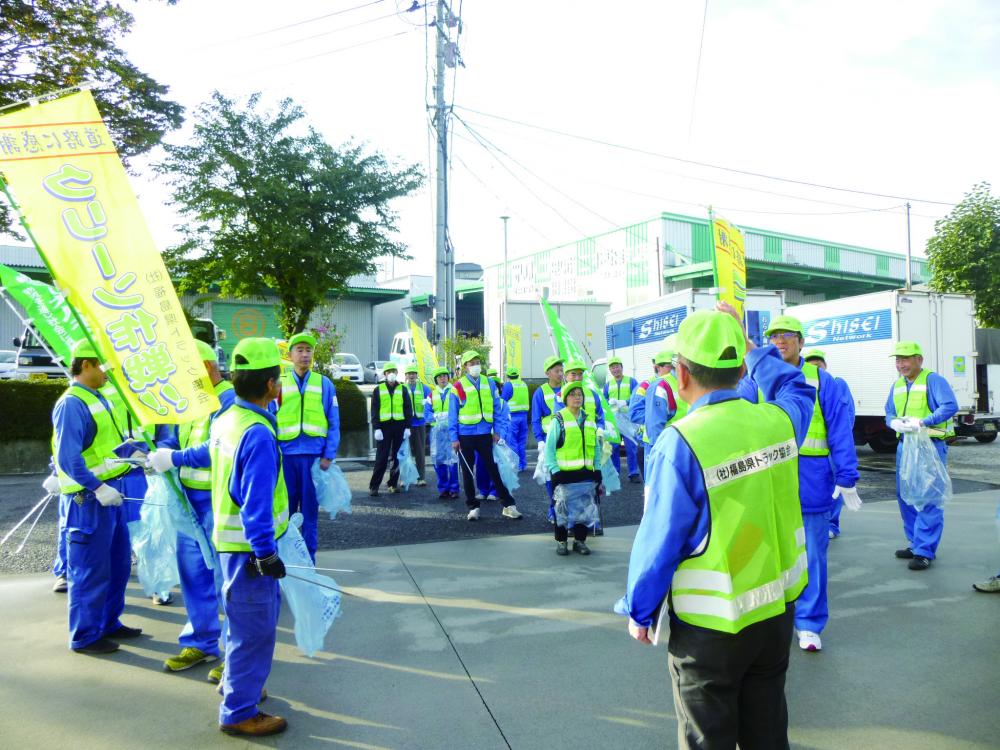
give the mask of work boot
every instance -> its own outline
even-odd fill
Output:
[[[574,541],[573,546],[573,551],[581,555],[586,556],[591,554],[591,551],[584,541]]]
[[[503,508],[502,512],[502,516],[509,519],[514,520],[520,520],[524,517],[518,510],[515,505],[511,505]]]
[[[213,654],[209,654],[193,647],[184,647],[179,655],[168,658],[164,663],[165,670],[171,672],[178,672],[183,671],[203,663],[210,663],[215,661],[219,658]]]
[[[211,683],[216,684],[220,684],[224,675],[224,669],[225,665],[224,662],[220,662],[217,666],[210,670],[207,676],[207,680]]]
[[[101,638],[82,647],[73,648],[73,651],[77,653],[93,655],[109,654],[119,650],[119,644],[106,638]]]
[[[928,569],[931,565],[932,561],[928,558],[920,555],[914,555],[907,566],[911,570],[919,571]]]
[[[68,589],[68,582],[65,576],[58,576],[55,581],[51,590],[56,593],[67,593]]]
[[[133,628],[123,625],[120,626],[120,627],[105,634],[106,638],[117,640],[136,638],[142,635],[142,628]]]
[[[911,548],[905,548],[894,551],[895,557],[901,559],[913,559],[914,555]]]
[[[280,717],[268,715],[262,711],[255,716],[235,724],[220,724],[219,727],[222,732],[231,735],[262,736],[277,734],[284,731],[287,727],[287,721]]]
[[[1000,576],[994,576],[982,582],[973,583],[973,588],[977,591],[988,593],[1000,593]]]
[[[560,556],[569,556],[568,541],[558,541],[556,548],[556,554]]]

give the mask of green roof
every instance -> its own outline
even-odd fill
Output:
[[[482,293],[484,288],[484,284],[482,280],[456,280],[456,295]],[[429,294],[415,295],[410,297],[410,305],[416,307],[428,305]]]

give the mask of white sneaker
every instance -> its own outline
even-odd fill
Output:
[[[484,500],[484,496],[480,493],[478,493],[475,495],[475,499],[480,501]]]
[[[819,634],[811,631],[803,631],[799,630],[799,645],[802,650],[813,652],[820,651],[822,648],[821,640]]]
[[[488,501],[495,501],[498,499],[496,495],[491,494],[486,497],[487,502]]]
[[[480,514],[480,510],[478,507],[470,510],[467,516],[467,521],[475,521],[479,520]]]
[[[515,520],[522,519],[523,515],[519,512],[515,505],[509,505],[511,506],[504,507],[502,511],[502,516],[510,519]]]

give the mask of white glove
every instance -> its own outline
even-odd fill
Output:
[[[912,424],[908,418],[898,419],[898,418],[890,421],[890,428],[898,433],[913,433],[918,431],[919,427]]]
[[[150,454],[147,460],[147,464],[150,468],[159,473],[165,473],[174,467],[173,458],[174,450],[167,448],[158,448]]]
[[[604,438],[606,433],[604,428],[602,428],[598,427],[596,430],[596,434],[598,438]]]
[[[435,414],[435,420],[440,423],[444,423],[448,421],[448,416],[447,412],[439,412]]]
[[[61,490],[58,478],[54,474],[49,476],[44,480],[42,485],[46,492],[52,495],[59,495]]]
[[[916,432],[925,427],[922,419],[915,417],[904,417],[902,421],[906,424],[910,426],[912,432]]]
[[[403,438],[408,440],[409,439],[411,434],[411,430],[409,428],[405,428],[403,434]]]
[[[102,483],[95,491],[95,495],[99,503],[104,507],[115,506],[120,506],[123,502],[123,496],[119,491],[108,485]]]
[[[501,446],[505,446],[507,445],[506,441],[502,438],[500,438],[497,443],[497,444]]]
[[[374,432],[374,437],[376,441],[382,441],[384,438],[383,433],[381,429],[376,429]]]
[[[845,506],[852,511],[857,511],[861,509],[862,505],[862,501],[855,487],[850,488],[842,487],[837,485],[833,494],[834,499],[842,497]]]
[[[144,461],[147,460],[147,453],[141,450],[136,449],[128,458],[135,460],[140,460]]]

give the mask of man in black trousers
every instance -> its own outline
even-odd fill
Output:
[[[409,439],[413,412],[412,404],[408,389],[398,381],[398,370],[395,364],[390,363],[384,367],[385,381],[379,384],[373,392],[371,400],[371,421],[377,446],[375,464],[370,483],[369,496],[377,496],[387,466],[391,459],[391,465],[388,482],[388,489],[390,494],[398,493],[399,463],[397,455],[403,441]]]

